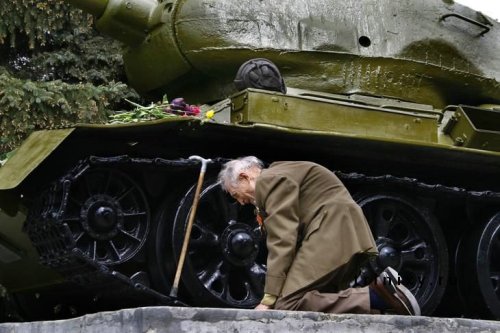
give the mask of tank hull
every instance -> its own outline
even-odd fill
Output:
[[[41,156],[37,168],[22,170],[20,161],[30,154],[30,139],[0,170],[0,174],[18,175],[16,179],[0,177],[3,197],[9,195],[15,199],[1,201],[3,210],[13,212],[27,206],[31,213],[26,221],[18,216],[12,222],[2,223],[2,240],[15,234],[4,227],[11,223],[25,239],[27,232],[33,245],[27,245],[31,254],[36,247],[41,264],[18,257],[16,274],[2,275],[1,283],[23,300],[22,304],[31,303],[35,294],[48,295],[43,298],[58,305],[60,294],[74,293],[80,304],[73,306],[83,312],[120,307],[116,300],[125,298],[130,306],[145,305],[168,301],[167,295],[175,265],[197,174],[196,165],[172,165],[191,155],[199,154],[217,161],[242,155],[257,155],[267,162],[279,160],[309,160],[318,162],[337,172],[363,208],[377,234],[379,220],[373,217],[373,211],[391,208],[406,221],[392,231],[409,239],[399,245],[385,242],[386,237],[377,237],[380,250],[400,252],[400,261],[390,263],[398,267],[422,302],[425,313],[455,313],[468,313],[457,303],[452,306],[447,293],[454,288],[464,272],[453,273],[455,264],[448,268],[448,254],[457,251],[461,239],[490,219],[500,198],[500,184],[493,180],[500,170],[500,152],[457,145],[442,125],[451,121],[431,106],[372,97],[335,95],[292,89],[286,94],[250,89],[234,95],[230,99],[219,104],[216,120],[208,121],[191,116],[125,125],[81,125],[68,131],[63,139],[46,144],[47,154]],[[245,208],[234,211],[232,218],[239,222],[228,231],[203,229],[222,218],[220,211],[232,211],[235,207],[213,182],[220,163],[209,167],[195,239],[202,236],[203,252],[193,248],[183,277],[182,300],[188,303],[209,306],[252,307],[258,299],[260,284],[245,298],[235,301],[242,294],[232,281],[232,297],[224,298],[201,278],[199,257],[209,254],[207,262],[214,258],[227,265],[240,265],[220,257],[219,250],[204,237],[223,239],[234,230],[254,236],[245,225],[255,223],[253,213]],[[124,219],[134,216],[125,241],[108,229],[100,229],[98,211],[109,210]],[[265,247],[261,243],[258,257],[252,258],[250,278],[260,279],[265,271]],[[60,226],[66,225],[70,236],[64,233],[48,242]],[[50,204],[40,211],[35,208],[39,199]],[[30,280],[35,270],[49,273],[37,275],[37,285]],[[72,283],[87,285],[84,295]],[[85,301],[90,295],[98,296],[101,302]],[[120,232],[124,222],[119,219],[114,224]],[[39,138],[52,135],[48,132],[33,134]],[[483,177],[470,177],[470,170],[480,173]],[[101,289],[103,285],[116,292],[109,294]],[[454,230],[443,235],[442,230],[451,226]],[[125,196],[124,203],[112,198]],[[137,282],[146,289],[137,290]],[[56,259],[63,252],[65,260]],[[73,262],[69,268],[63,262]],[[131,289],[124,293],[124,285]]]

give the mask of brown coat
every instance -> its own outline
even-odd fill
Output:
[[[276,296],[286,296],[316,281],[350,261],[353,255],[360,253],[376,253],[376,246],[371,232],[361,209],[354,201],[347,190],[338,178],[326,168],[311,162],[277,162],[262,171],[256,182],[255,196],[257,207],[264,212],[268,252],[265,292]]]

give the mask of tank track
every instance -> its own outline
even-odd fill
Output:
[[[109,297],[117,296],[121,299],[127,299],[145,303],[185,306],[186,304],[156,291],[143,284],[88,257],[77,248],[68,225],[63,220],[71,184],[75,181],[90,168],[96,166],[125,166],[129,165],[183,168],[195,168],[200,162],[187,159],[168,160],[161,158],[133,158],[125,155],[110,157],[100,157],[92,156],[83,160],[69,172],[58,180],[44,193],[38,207],[31,211],[24,226],[24,230],[29,236],[39,255],[41,264],[56,271],[69,281],[81,286],[94,295]],[[414,178],[391,176],[393,175],[369,176],[358,173],[345,173],[338,171],[333,171],[344,182],[348,184],[367,184],[409,190],[423,194],[429,194],[448,197],[486,201],[491,203],[500,202],[500,193],[489,191],[472,191],[462,188],[428,184],[421,182]],[[215,158],[212,165],[220,165],[229,160],[224,158]]]
[[[427,194],[431,194],[436,197],[446,197],[491,203],[496,203],[500,202],[500,192],[490,191],[480,191],[468,190],[464,188],[458,187],[447,186],[439,184],[429,184],[422,182],[415,178],[403,177],[397,177],[392,175],[372,176],[368,176],[358,173],[345,173],[338,171],[334,171],[337,176],[343,181],[349,184],[367,184],[375,186],[391,186],[392,188],[410,191],[424,195]]]
[[[178,305],[184,306],[184,303],[160,293],[139,282],[88,257],[76,247],[76,243],[67,224],[63,219],[68,202],[69,192],[72,184],[92,166],[110,166],[134,164],[159,166],[164,167],[195,167],[198,162],[186,159],[175,160],[132,158],[125,156],[102,158],[92,156],[80,162],[69,172],[54,183],[42,194],[42,198],[35,209],[31,210],[23,229],[28,235],[39,254],[39,260],[41,264],[54,270],[60,274],[68,281],[84,287],[86,291],[97,297],[111,297],[118,296],[122,299],[151,304]]]

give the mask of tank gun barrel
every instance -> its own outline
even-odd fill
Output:
[[[67,2],[95,16],[95,22],[96,28],[105,34],[127,45],[123,53],[126,73],[132,86],[141,93],[149,92],[165,86],[191,71],[191,66],[182,53],[173,29],[173,20],[172,16],[174,3],[169,1],[160,2],[156,0],[64,0]]]
[[[69,3],[95,16],[96,18],[96,27],[104,33],[130,46],[136,46],[143,42],[151,30],[162,23],[162,16],[165,4],[154,0],[65,0]]]

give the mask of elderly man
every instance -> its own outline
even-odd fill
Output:
[[[420,309],[416,300],[409,290],[399,283],[397,273],[389,266],[369,287],[349,288],[349,283],[370,257],[377,254],[376,245],[361,208],[355,203],[347,190],[338,178],[326,168],[311,162],[276,162],[266,169],[257,157],[249,156],[230,161],[225,164],[219,175],[221,186],[242,205],[253,204],[264,221],[267,238],[268,255],[264,297],[256,309],[306,310],[333,313],[372,313],[376,310],[409,315],[420,315]]]

